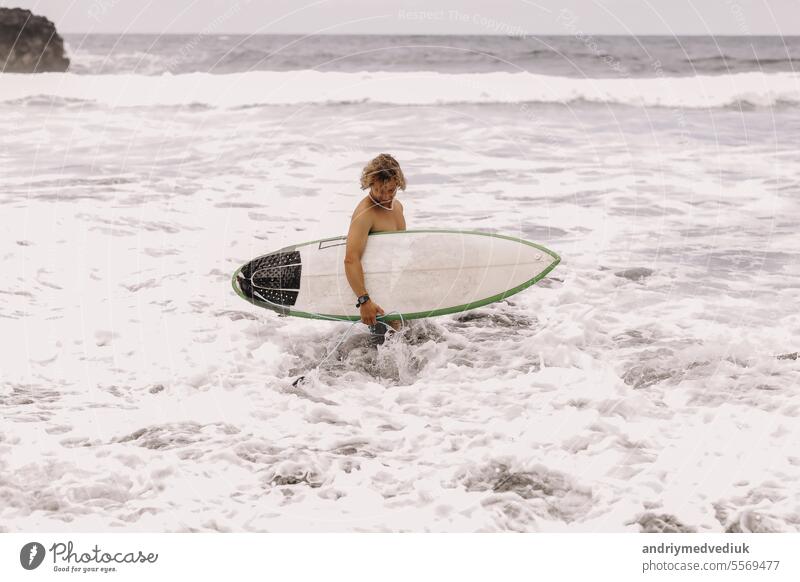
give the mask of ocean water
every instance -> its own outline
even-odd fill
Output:
[[[4,344],[0,359],[0,531],[800,531],[800,314],[800,156],[800,76],[793,70],[799,39],[410,37],[95,37],[66,38],[73,64],[69,74],[0,75],[0,202],[2,206],[0,307]],[[506,233],[544,244],[563,258],[546,280],[506,301],[457,315],[418,321],[381,346],[371,345],[364,326],[278,317],[241,301],[230,288],[230,274],[248,259],[286,245],[346,233],[363,164],[379,152],[392,152],[402,165],[410,185],[402,195],[409,228],[465,228]]]

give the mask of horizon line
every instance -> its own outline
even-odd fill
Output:
[[[330,32],[324,33],[302,32],[218,32],[210,33],[201,31],[197,32],[144,32],[106,31],[102,32],[94,31],[68,31],[59,34],[103,35],[108,34],[137,35],[159,35],[163,36],[174,35],[219,36],[363,36],[467,36],[519,38],[532,37],[560,37],[573,38],[574,34],[552,33],[529,33],[513,34],[491,33],[455,33],[445,32],[423,33],[342,33]],[[647,37],[727,37],[746,38],[750,37],[793,38],[800,37],[800,32],[789,34],[752,34],[730,33],[709,34],[693,33],[668,34],[660,33],[623,34],[615,33],[594,33],[584,32],[583,34],[596,37],[628,37],[632,38]]]

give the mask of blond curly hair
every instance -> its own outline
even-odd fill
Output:
[[[382,153],[369,162],[362,170],[360,182],[362,191],[369,188],[377,181],[387,181],[395,178],[398,189],[405,190],[406,186],[405,178],[399,164],[394,157],[389,154]]]

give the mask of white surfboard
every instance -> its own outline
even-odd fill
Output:
[[[558,255],[542,246],[518,238],[483,232],[443,230],[410,230],[370,233],[362,261],[366,287],[370,297],[387,312],[384,320],[423,318],[460,312],[501,300],[532,285],[545,276],[561,261]],[[346,237],[335,237],[290,246],[252,260],[235,272],[232,286],[240,296],[254,304],[287,315],[319,319],[360,320],[355,295],[347,281],[344,268]]]

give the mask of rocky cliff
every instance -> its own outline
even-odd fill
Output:
[[[69,66],[69,60],[64,53],[63,41],[57,32],[53,23],[45,17],[34,15],[28,10],[17,8],[0,8],[0,72],[22,73],[43,72],[64,72]]]

